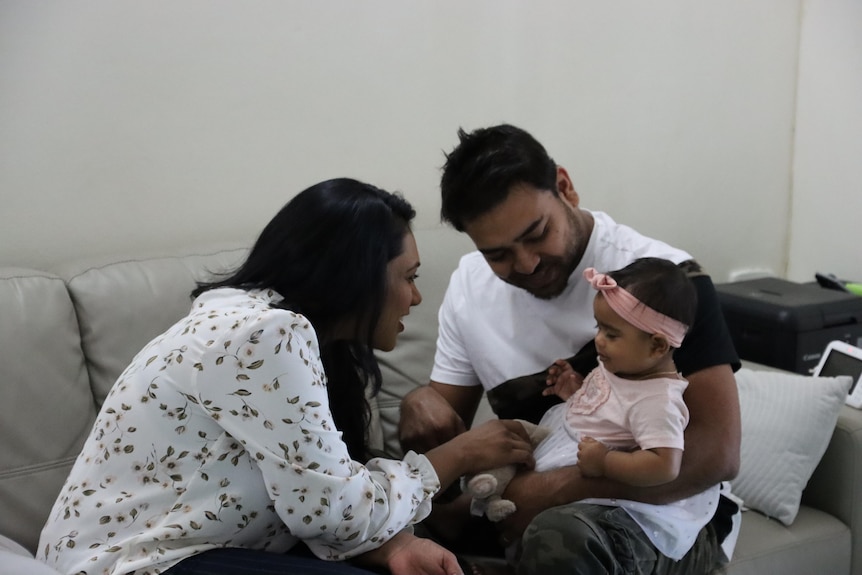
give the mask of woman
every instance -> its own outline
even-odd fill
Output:
[[[264,229],[244,263],[229,277],[197,287],[191,313],[146,346],[115,383],[41,534],[40,558],[64,574],[234,573],[254,569],[256,573],[298,573],[313,563],[314,572],[352,573],[360,571],[346,563],[330,563],[286,553],[301,541],[319,558],[387,569],[393,573],[461,573],[454,555],[430,541],[414,537],[409,526],[427,516],[433,495],[463,474],[507,463],[532,463],[530,449],[519,423],[492,421],[422,456],[409,451],[402,461],[368,459],[366,387],[376,392],[382,380],[372,349],[392,350],[409,309],[422,301],[415,283],[420,258],[409,225],[415,213],[404,199],[355,180],[339,179],[317,184],[295,196]]]

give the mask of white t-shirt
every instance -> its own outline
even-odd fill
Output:
[[[483,385],[487,391],[511,379],[546,369],[556,359],[572,356],[595,336],[596,326],[593,314],[594,289],[582,279],[585,268],[592,267],[603,273],[619,269],[642,257],[660,257],[678,263],[692,258],[689,254],[660,241],[645,237],[629,227],[615,223],[605,212],[591,212],[594,218],[594,228],[583,257],[562,294],[552,300],[541,300],[522,289],[507,284],[495,275],[479,251],[464,255],[452,276],[439,312],[439,328],[435,358],[430,380],[451,385]]]

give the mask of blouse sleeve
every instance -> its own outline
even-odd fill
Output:
[[[266,311],[215,343],[203,356],[195,384],[199,402],[227,433],[240,442],[261,471],[264,483],[277,512],[293,536],[303,540],[318,557],[336,560],[349,558],[377,547],[407,526],[425,518],[430,511],[432,495],[439,489],[438,476],[426,457],[409,452],[402,461],[373,459],[366,466],[352,460],[333,422],[316,335],[305,317],[291,312],[275,309]]]

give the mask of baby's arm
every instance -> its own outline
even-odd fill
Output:
[[[546,381],[548,386],[543,392],[543,396],[556,395],[565,401],[575,393],[581,386],[583,382],[583,376],[577,373],[567,361],[563,359],[557,359],[548,369],[548,377]]]
[[[602,476],[634,486],[648,487],[670,482],[678,476],[683,452],[680,448],[658,448],[628,452],[612,450],[600,442],[587,436],[578,444],[578,465],[583,476],[594,477]]]

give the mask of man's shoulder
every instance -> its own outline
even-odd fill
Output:
[[[460,259],[458,265],[452,274],[450,284],[461,286],[466,289],[468,286],[473,287],[480,285],[484,288],[492,288],[497,285],[503,284],[494,274],[481,252],[474,250],[463,255]]]
[[[481,267],[487,267],[482,253],[477,250],[473,250],[464,254],[460,257],[458,266],[456,271],[469,270],[477,269]]]
[[[678,263],[692,259],[692,255],[684,250],[673,246],[662,240],[647,236],[627,225],[616,222],[612,217],[603,212],[591,212],[594,218],[595,224],[594,234],[596,242],[596,248],[600,257],[613,259],[618,258],[625,265],[636,259],[643,257],[659,257]]]
[[[488,300],[487,296],[493,292],[501,282],[494,276],[481,253],[477,251],[472,251],[460,257],[458,264],[451,274],[446,289],[442,309],[454,312],[456,317],[460,317],[463,313],[468,312],[472,315],[478,312],[478,308],[484,307]]]

